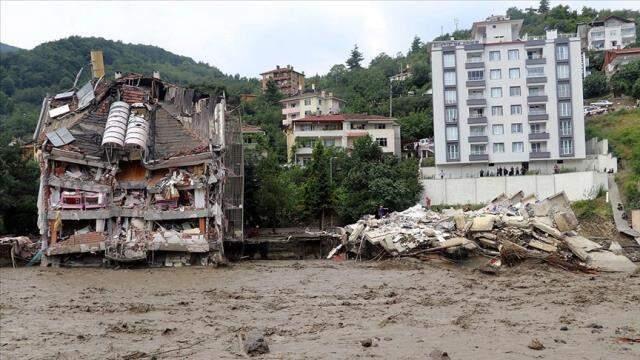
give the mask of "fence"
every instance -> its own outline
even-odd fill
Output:
[[[423,202],[426,195],[430,198],[433,205],[480,204],[488,202],[497,196],[503,193],[510,195],[522,190],[526,195],[535,193],[538,198],[545,198],[561,191],[566,193],[570,201],[574,201],[594,198],[600,188],[608,189],[607,174],[592,171],[568,173],[549,175],[537,175],[494,177],[443,179],[429,179],[421,180],[424,188],[422,199]]]

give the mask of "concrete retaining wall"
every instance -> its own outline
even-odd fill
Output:
[[[503,193],[511,195],[521,190],[527,195],[533,193],[540,199],[547,197],[562,191],[566,193],[570,201],[590,199],[595,197],[600,186],[608,191],[607,174],[591,171],[585,172],[579,172],[549,175],[538,175],[495,177],[448,179],[427,179],[421,180],[424,190],[422,197],[422,202],[427,195],[431,200],[432,205],[438,205],[483,204]]]

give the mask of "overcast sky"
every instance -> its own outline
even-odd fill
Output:
[[[469,28],[473,22],[494,14],[504,14],[507,8],[515,5],[520,8],[538,7],[539,1],[501,1],[347,2],[238,2],[184,2],[162,1],[116,2],[107,1],[89,2],[22,2],[1,0],[0,5],[0,41],[21,48],[30,49],[41,43],[74,35],[102,37],[125,42],[155,45],[177,54],[188,56],[215,66],[227,73],[256,77],[263,71],[274,68],[276,64],[285,65],[289,64],[309,75],[326,73],[333,64],[344,62],[354,44],[358,44],[367,62],[382,51],[392,55],[399,51],[406,52],[414,35],[426,40],[455,29],[456,20],[459,28]],[[550,5],[567,4],[577,9],[587,6],[598,8],[623,8],[640,9],[640,1],[552,1]]]

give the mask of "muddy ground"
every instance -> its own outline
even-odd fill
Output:
[[[0,359],[125,359],[146,358],[233,359],[247,357],[240,349],[238,336],[256,328],[264,331],[272,352],[261,357],[269,359],[320,359],[333,358],[428,359],[435,348],[447,352],[452,359],[640,359],[640,343],[629,343],[619,338],[640,338],[640,276],[609,274],[591,275],[571,273],[537,264],[524,264],[496,276],[486,275],[473,270],[473,266],[458,268],[436,260],[426,263],[408,260],[403,262],[265,261],[237,263],[225,268],[140,269],[136,270],[23,268],[0,270]],[[544,350],[532,350],[527,347],[534,337],[544,345]],[[361,340],[372,338],[372,347],[362,347]]]

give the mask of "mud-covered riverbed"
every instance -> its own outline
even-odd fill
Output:
[[[640,338],[640,277],[618,274],[584,275],[528,264],[508,270],[498,276],[485,275],[468,268],[457,268],[441,263],[398,262],[264,261],[233,264],[226,268],[141,269],[137,270],[6,268],[0,270],[0,359],[114,359],[155,358],[225,359],[244,358],[238,336],[256,328],[264,330],[271,352],[262,358],[275,359],[377,358],[384,359],[428,359],[434,349],[446,351],[452,359],[640,359],[640,343],[627,343],[620,338]],[[527,346],[535,337],[546,349],[534,351]],[[372,338],[372,347],[363,347],[360,340]]]

